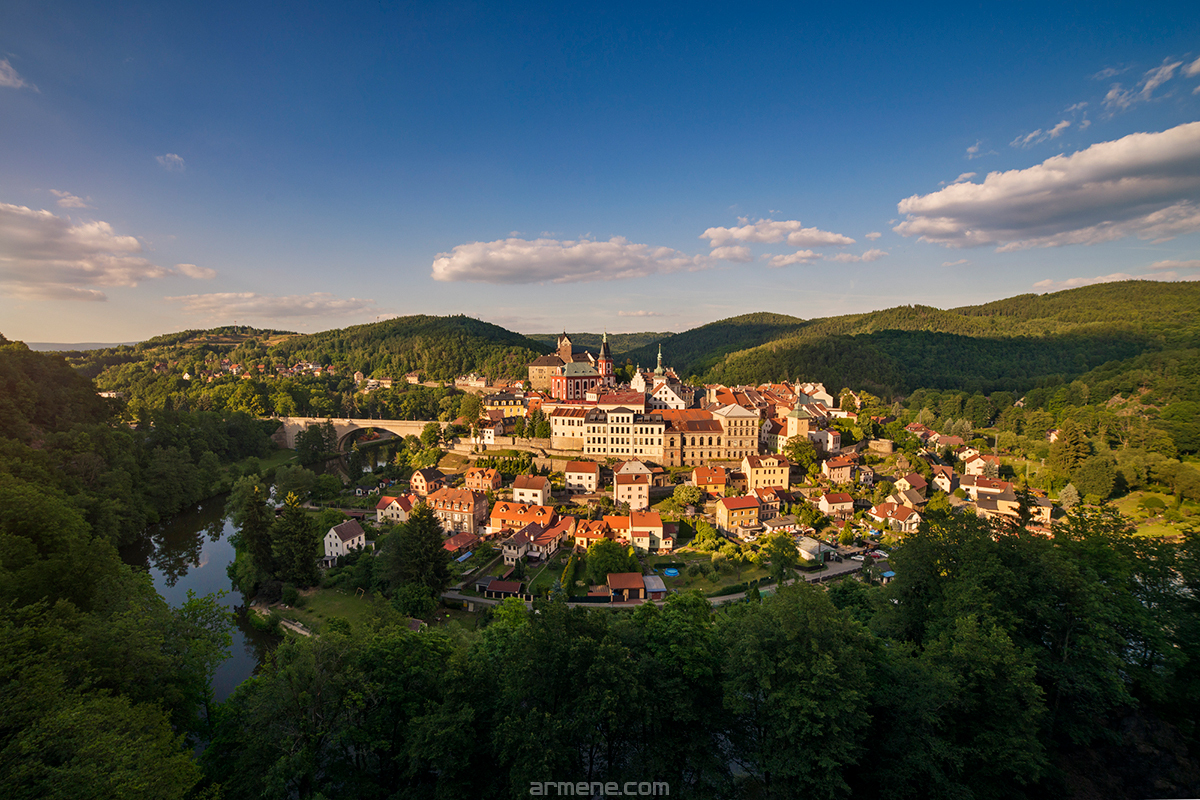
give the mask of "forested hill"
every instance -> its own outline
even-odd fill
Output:
[[[663,348],[665,365],[675,367],[681,375],[702,374],[727,354],[746,349],[790,334],[800,329],[805,321],[788,315],[768,313],[753,313],[718,321],[678,334],[671,335],[626,353],[624,357],[635,365],[650,366],[655,365],[659,343]]]
[[[634,350],[658,342],[674,335],[670,332],[640,332],[636,333],[617,334],[611,333],[607,334],[611,354],[623,363],[625,355]],[[598,333],[567,333],[575,349],[586,349],[595,353],[599,350],[604,334]],[[550,348],[554,348],[561,333],[537,333],[528,335],[529,338],[545,345]]]
[[[662,340],[666,364],[703,382],[758,383],[786,378],[824,381],[829,387],[854,386],[888,394],[924,387],[990,391],[996,389],[1026,390],[1047,380],[1070,379],[1110,362],[1135,358],[1143,353],[1195,348],[1200,340],[1200,284],[1131,281],[1090,286],[1046,295],[1023,295],[983,305],[947,310],[918,305],[804,321],[780,315],[750,315],[703,326]],[[656,343],[629,355],[637,362],[652,363]]]
[[[495,325],[462,315],[442,317],[418,315],[295,337],[270,350],[272,358],[286,363],[301,360],[324,364],[334,363],[343,364],[351,371],[398,377],[418,369],[427,379],[452,381],[456,376],[474,371],[492,377],[525,377],[527,364],[553,348]]]

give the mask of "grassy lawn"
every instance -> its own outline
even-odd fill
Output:
[[[668,590],[675,591],[686,591],[692,589],[698,589],[707,593],[722,587],[764,578],[769,574],[768,570],[748,565],[742,569],[740,576],[735,572],[721,573],[718,580],[713,581],[713,574],[691,577],[686,574],[686,566],[695,563],[711,563],[711,554],[684,550],[676,552],[668,556],[649,556],[645,562],[662,578]],[[667,577],[657,567],[663,563],[684,563],[685,567],[677,577]]]
[[[447,453],[441,459],[438,464],[438,468],[444,473],[454,473],[465,472],[470,463],[469,459],[464,456],[452,453]]]
[[[531,575],[527,583],[529,593],[537,595],[552,588],[556,580],[560,578],[565,567],[569,551],[561,551]]]
[[[388,605],[386,599],[370,595],[359,597],[341,590],[318,588],[305,595],[303,608],[274,608],[285,618],[301,622],[311,630],[319,633],[327,620],[331,617],[341,617],[346,619],[355,627],[362,625],[376,613],[377,607]]]
[[[1141,506],[1142,501],[1148,498],[1156,498],[1161,501],[1167,510],[1174,509],[1175,498],[1162,492],[1151,492],[1139,490],[1113,501],[1113,505],[1122,513],[1135,522],[1138,535],[1152,537],[1171,537],[1178,536],[1184,527],[1195,523],[1195,517],[1200,511],[1200,505],[1193,502],[1184,502],[1179,510],[1185,521],[1181,523],[1165,520],[1162,509],[1149,512]]]

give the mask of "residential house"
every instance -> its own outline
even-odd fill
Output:
[[[584,552],[595,542],[605,539],[613,539],[612,532],[604,520],[580,520],[576,526],[574,534],[574,547],[577,552]]]
[[[765,487],[754,489],[752,493],[759,501],[759,522],[773,518],[779,514],[785,498],[782,490],[778,487]]]
[[[1000,466],[1000,460],[998,456],[986,454],[977,454],[964,459],[964,475],[981,476],[985,475],[989,468],[989,464],[994,470],[994,474],[998,475],[998,471]]]
[[[790,463],[780,455],[767,455],[748,455],[743,458],[741,466],[747,480],[747,490],[752,491],[757,488],[768,487],[779,487],[787,491],[790,487]]]
[[[614,477],[614,500],[615,504],[627,503],[631,511],[649,509],[649,491],[651,479],[649,475],[637,474],[619,474]]]
[[[645,599],[645,585],[643,577],[640,573],[631,573],[609,573],[607,577],[607,583],[613,602],[625,602]]]
[[[634,548],[650,553],[668,553],[673,550],[674,542],[672,537],[666,535],[663,521],[658,513],[650,512],[632,511],[630,517],[630,534]]]
[[[631,517],[627,516],[605,515],[603,521],[612,534],[612,538],[619,543],[627,546],[631,544],[631,534],[630,530],[631,522]]]
[[[1020,520],[1020,504],[1014,490],[1010,487],[999,493],[980,493],[976,502],[976,508],[979,516],[991,520],[1005,520],[1015,522]]]
[[[730,497],[719,500],[716,507],[716,515],[717,527],[723,531],[730,533],[741,533],[759,528],[759,509],[760,503],[756,495],[748,495],[743,497]]]
[[[495,599],[504,599],[512,597],[518,597],[520,598],[525,596],[525,587],[523,582],[517,581],[507,581],[493,580],[489,584],[484,593],[486,598]]]
[[[351,550],[365,548],[366,540],[365,533],[357,520],[348,520],[329,529],[324,538],[324,548],[326,557],[336,558],[346,554]]]
[[[484,493],[467,489],[443,487],[430,494],[426,501],[430,506],[444,531],[458,533],[479,533],[487,520],[488,501]]]
[[[566,488],[571,492],[594,493],[598,491],[600,484],[600,466],[597,462],[583,461],[571,461],[565,466],[564,475]]]
[[[583,450],[585,443],[585,419],[591,406],[560,405],[552,410],[548,415],[551,428],[551,448],[565,450]]]
[[[554,525],[544,530],[532,538],[529,552],[530,556],[545,561],[552,557],[559,549],[563,541],[572,536],[576,530],[577,524],[576,518],[571,516],[565,516]]]
[[[553,502],[550,479],[546,477],[533,475],[520,475],[515,478],[513,486],[513,502],[537,505],[547,505]]]
[[[555,522],[556,516],[553,507],[548,505],[527,505],[513,502],[503,501],[495,504],[490,517],[490,524],[493,534],[498,534],[506,530],[519,530],[531,522],[535,522],[544,527],[549,527]]]
[[[472,533],[467,533],[463,532],[449,537],[443,543],[443,548],[453,556],[472,550],[480,541],[480,537]]]
[[[724,496],[725,491],[728,480],[728,471],[723,467],[699,466],[692,470],[692,481],[693,485],[709,495],[719,498]]]
[[[493,491],[500,488],[502,484],[502,476],[497,469],[475,467],[468,470],[464,478],[464,488],[485,493],[489,491]]]
[[[414,507],[421,501],[414,495],[398,496],[386,496],[382,496],[376,506],[377,523],[389,522],[393,524],[406,522]]]
[[[947,494],[951,494],[959,486],[958,477],[951,466],[935,465],[932,467],[933,475],[933,483],[936,488]]]
[[[1001,494],[1006,491],[1013,491],[1012,483],[1005,481],[974,474],[964,474],[960,481],[960,485],[971,500],[977,502],[981,496]]]
[[[781,516],[777,516],[762,522],[763,534],[768,535],[781,532],[786,533],[795,533],[799,528],[798,523],[795,517],[791,515],[785,515]]]
[[[892,492],[887,499],[887,501],[895,504],[902,505],[914,509],[923,509],[927,501],[925,497],[913,489],[905,489]]]
[[[928,484],[924,478],[918,473],[912,472],[898,479],[894,484],[895,489],[901,492],[911,490],[917,493],[922,499],[926,498]]]
[[[506,565],[511,566],[515,564],[517,560],[526,556],[529,552],[531,544],[534,538],[543,532],[545,528],[537,523],[529,523],[501,543],[502,556]]]
[[[855,466],[853,459],[846,457],[841,456],[828,459],[822,463],[821,471],[833,484],[844,484],[852,482]]]
[[[421,497],[425,497],[444,485],[444,476],[437,468],[423,468],[414,471],[410,479],[410,487],[413,493]]]
[[[853,508],[854,502],[852,496],[847,493],[827,493],[822,495],[817,505],[821,513],[835,519],[845,519],[853,515]]]
[[[869,516],[878,523],[884,524],[896,531],[904,533],[911,533],[916,531],[921,521],[920,514],[913,508],[889,502],[884,502],[872,507],[868,512]]]

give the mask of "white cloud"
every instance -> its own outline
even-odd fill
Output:
[[[617,314],[620,317],[659,317],[668,316],[660,312],[644,310],[638,310],[634,311],[618,311]]]
[[[989,173],[983,182],[956,184],[924,196],[914,195],[899,202],[898,208],[906,218],[892,229],[899,234],[950,247],[997,245],[999,251],[1103,242],[1131,236],[1159,241],[1200,230],[1200,206],[1195,202],[1200,190],[1200,122],[1192,122],[1157,133],[1136,133],[1114,141],[1098,143],[1070,155],[1057,155],[1031,168]]]
[[[1150,265],[1148,269],[1155,270],[1200,270],[1200,259],[1193,259],[1189,260],[1164,260],[1155,262]]]
[[[875,261],[888,254],[880,249],[869,249],[861,255],[857,255],[846,253],[839,253],[835,255],[826,257],[826,260],[830,261],[847,263],[866,262],[870,262]]]
[[[0,282],[8,292],[26,297],[104,300],[103,292],[87,287],[135,286],[139,281],[167,276],[172,271],[156,265],[141,256],[142,246],[136,237],[117,235],[108,222],[99,221],[74,223],[47,210],[36,211],[27,207],[0,203]]]
[[[789,254],[771,256],[766,264],[773,269],[796,264],[809,264],[821,258],[817,253],[811,250],[804,250]]]
[[[56,201],[57,205],[64,208],[90,208],[85,199],[77,197],[69,192],[51,189],[50,192],[58,198]]]
[[[242,293],[216,293],[166,297],[165,300],[182,304],[185,312],[194,315],[220,319],[242,319],[253,318],[276,319],[303,317],[321,317],[380,313],[373,300],[353,298],[343,299],[321,292],[304,295],[279,296],[246,292]]]
[[[11,65],[7,59],[0,59],[0,87],[15,88],[13,89],[29,88],[37,92],[37,88],[23,79]]]
[[[879,232],[870,232],[864,235],[867,240],[874,241],[879,239],[883,235]]]
[[[855,240],[840,234],[821,230],[816,228],[804,228],[799,220],[781,220],[761,219],[751,224],[747,218],[738,218],[742,225],[738,227],[713,227],[706,230],[699,238],[709,240],[710,246],[716,248],[732,241],[774,243],[785,241],[792,246],[801,247],[841,246],[853,244]]]
[[[1038,129],[1024,136],[1019,136],[1010,143],[1010,146],[1017,147],[1026,148],[1045,141],[1057,138],[1072,124],[1067,120],[1062,120],[1052,128],[1046,130]]]
[[[1093,75],[1092,78],[1096,80],[1104,80],[1127,71],[1128,67],[1119,69],[1109,67],[1101,70]]]
[[[959,259],[959,260],[943,262],[941,266],[944,267],[952,267],[970,264],[970,260],[966,259]]]
[[[1072,113],[1083,110],[1088,106],[1088,102],[1084,101],[1083,102],[1079,102],[1067,107],[1063,113]]]
[[[715,259],[743,263],[751,261],[752,257],[750,249],[744,246],[723,246],[715,248],[710,252],[709,257]]]
[[[1182,69],[1185,76],[1192,77],[1200,75],[1200,58],[1198,58]]]
[[[184,171],[186,167],[184,159],[179,155],[172,153],[168,153],[163,155],[155,157],[157,162],[164,168],[169,171]]]
[[[190,278],[198,280],[212,280],[217,274],[214,269],[206,267],[200,267],[194,264],[181,263],[174,266],[176,272]]]
[[[977,140],[976,143],[970,146],[966,150],[965,157],[969,160],[971,160],[988,155],[996,155],[995,151],[990,150],[986,151],[982,151],[982,140]]]
[[[615,237],[607,241],[588,240],[566,241],[547,239],[528,240],[516,238],[458,245],[451,252],[439,254],[432,266],[432,277],[439,281],[467,281],[502,284],[589,282],[642,277],[685,269],[696,270],[707,266],[703,259],[670,248],[631,243],[622,237]]]
[[[1189,275],[1181,275],[1175,272],[1161,272],[1152,274],[1136,275],[1125,273],[1117,273],[1089,278],[1073,278],[1061,281],[1046,279],[1033,284],[1033,288],[1048,291],[1057,291],[1102,283],[1135,280],[1149,280],[1167,282],[1200,280],[1200,273]]]
[[[955,180],[950,183],[956,184],[968,181],[973,178],[978,174],[975,172],[964,172],[959,175]]]
[[[1148,71],[1133,89],[1127,90],[1123,89],[1122,84],[1113,84],[1105,96],[1103,103],[1110,115],[1123,111],[1138,103],[1150,101],[1153,97],[1153,91],[1173,77],[1175,70],[1182,66],[1183,61],[1169,62]]]

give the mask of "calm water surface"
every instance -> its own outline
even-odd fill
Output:
[[[148,569],[159,592],[173,607],[185,602],[189,590],[201,595],[223,591],[227,594],[219,601],[232,611],[239,611],[244,603],[242,595],[233,589],[225,568],[234,560],[234,549],[228,538],[236,531],[224,512],[226,494],[207,500],[167,521],[149,528],[139,543],[122,550],[121,555],[126,563]],[[243,613],[237,613],[230,656],[217,670],[212,684],[217,702],[226,699],[241,682],[252,675],[265,656],[279,642],[278,638],[251,627],[246,621]]]

